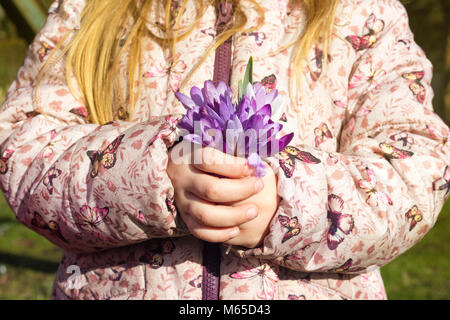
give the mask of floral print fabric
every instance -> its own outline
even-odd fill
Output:
[[[282,199],[262,246],[252,249],[234,247],[228,255],[222,253],[220,299],[386,299],[386,294],[378,269],[418,242],[434,224],[450,189],[448,127],[432,110],[431,65],[413,39],[405,10],[397,0],[340,0],[328,56],[324,57],[320,44],[311,49],[310,64],[305,70],[298,101],[290,101],[282,117],[285,133],[295,132],[294,139],[286,150],[268,160],[278,177],[278,192]],[[178,61],[170,61],[168,52],[149,39],[145,39],[142,58],[141,93],[131,121],[123,121],[128,107],[117,103],[114,122],[101,126],[88,123],[86,106],[70,91],[64,76],[63,63],[55,59],[44,77],[37,83],[38,74],[64,35],[76,32],[85,0],[59,0],[51,6],[47,23],[34,41],[0,112],[0,186],[19,221],[44,236],[65,250],[52,292],[55,299],[201,299],[201,242],[190,235],[180,218],[173,203],[173,188],[165,170],[168,159],[168,150],[179,137],[176,121],[185,110],[175,98],[174,92],[213,42],[216,16],[214,7],[208,7],[197,28],[177,45]],[[235,94],[250,54],[254,59],[254,79],[261,81],[267,89],[289,96],[291,47],[280,52],[278,48],[296,38],[305,26],[304,9],[290,6],[289,1],[257,0],[265,10],[266,23],[256,32],[238,34],[233,37],[232,88]],[[183,88],[199,86],[212,77],[214,56],[210,55]],[[196,6],[191,0],[180,26],[188,26]],[[127,80],[126,63],[122,63],[119,77],[124,85]],[[249,25],[255,22],[257,13],[248,5]],[[72,278],[67,269],[78,265],[80,272]],[[148,29],[159,30],[149,22]]]

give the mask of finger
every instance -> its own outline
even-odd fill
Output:
[[[237,157],[224,153],[219,150],[210,147],[206,147],[196,151],[194,159],[199,161],[194,161],[194,167],[204,172],[230,178],[240,178],[250,176],[252,175],[254,171],[252,167],[250,167],[246,158]]]
[[[199,223],[196,219],[192,218],[189,214],[182,214],[182,217],[186,225],[193,236],[199,239],[209,242],[216,243],[228,241],[239,234],[239,227],[220,228],[208,227]]]
[[[216,227],[220,228],[237,226],[254,219],[258,216],[258,207],[253,204],[246,204],[238,206],[218,205],[205,201],[193,195],[188,195],[187,213],[192,217],[200,224],[210,227]]]
[[[189,185],[185,187],[188,191],[201,198],[207,201],[223,203],[234,202],[246,199],[262,190],[264,186],[262,179],[258,179],[257,177],[247,177],[239,179],[232,179],[222,178],[203,173],[195,175],[193,179],[189,180]]]

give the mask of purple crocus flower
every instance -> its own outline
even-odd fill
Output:
[[[226,153],[241,157],[246,157],[250,166],[254,167],[258,177],[264,176],[266,168],[262,159],[273,155],[283,150],[293,138],[293,132],[278,139],[277,134],[282,130],[282,125],[271,120],[273,107],[279,108],[282,103],[276,89],[267,94],[264,87],[259,83],[252,84],[248,83],[244,94],[238,103],[232,103],[232,89],[222,81],[216,86],[210,81],[205,81],[203,88],[193,87],[190,92],[190,97],[179,92],[175,94],[177,98],[187,110],[186,115],[179,121],[178,126],[188,132],[183,138],[191,142],[218,149]]]

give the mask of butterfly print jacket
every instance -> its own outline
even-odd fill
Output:
[[[295,131],[295,137],[288,149],[266,160],[278,176],[278,193],[282,199],[262,245],[256,248],[233,247],[228,255],[222,250],[220,299],[385,299],[386,295],[379,269],[414,245],[433,227],[450,189],[450,169],[449,128],[432,110],[431,65],[413,39],[405,10],[398,0],[340,0],[328,56],[324,56],[320,43],[311,49],[309,68],[304,69],[303,86],[295,101],[290,100],[282,117],[284,134]],[[141,93],[131,120],[122,120],[128,106],[116,101],[114,121],[104,125],[89,124],[85,104],[68,88],[61,61],[52,54],[65,33],[74,34],[79,27],[80,15],[86,0],[59,0],[51,6],[47,23],[30,47],[27,57],[0,110],[0,186],[18,220],[62,248],[63,256],[54,284],[53,299],[201,299],[202,258],[201,241],[190,235],[173,204],[173,188],[166,172],[168,150],[180,137],[175,122],[185,112],[173,93],[214,40],[215,8],[209,6],[195,30],[177,46],[177,64],[170,61],[168,52],[150,39],[143,39]],[[254,58],[254,79],[290,98],[289,84],[291,48],[278,52],[278,48],[296,38],[306,24],[302,7],[291,7],[288,0],[257,0],[264,8],[267,22],[257,31],[259,36],[238,33],[233,37],[232,88],[235,94],[250,55]],[[184,93],[213,77],[214,55],[210,55],[183,88]],[[190,1],[179,26],[186,29],[195,13],[194,1]],[[125,60],[118,75],[126,89],[127,73]],[[257,16],[250,4],[246,8],[251,26]],[[38,73],[50,58],[48,71],[38,83]],[[73,264],[81,269],[75,276],[68,271]],[[150,22],[148,26],[154,33],[162,32]],[[158,22],[162,14],[148,19]]]

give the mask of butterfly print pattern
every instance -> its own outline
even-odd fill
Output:
[[[174,203],[174,197],[167,197],[166,200],[166,204],[169,211],[170,212],[174,215],[178,212],[177,211],[176,207]]]
[[[333,136],[326,123],[323,123],[318,127],[314,129],[315,139],[315,146],[318,147],[325,141],[325,138],[329,139],[333,138]]]
[[[50,162],[55,154],[54,146],[58,144],[61,140],[62,139],[56,139],[57,134],[56,130],[51,130],[50,135],[50,142],[44,147],[40,153],[37,158],[40,159],[45,159]]]
[[[266,93],[270,93],[272,91],[276,89],[277,83],[277,79],[275,75],[273,74],[270,75],[265,77],[259,82],[265,87],[266,91]]]
[[[354,259],[350,258],[344,264],[337,268],[328,270],[330,272],[338,273],[351,272],[359,272],[364,270],[364,268],[362,267],[353,267],[352,269],[353,264],[353,260]]]
[[[399,38],[398,43],[404,46],[409,50],[410,50],[411,44],[411,40],[409,39],[400,39]]]
[[[109,212],[109,208],[108,207],[98,208],[100,207],[95,207],[91,208],[91,207],[87,205],[83,205],[79,213],[79,217],[80,225],[90,227],[88,228],[94,229],[108,216]]]
[[[90,117],[89,116],[87,112],[86,108],[85,108],[81,106],[81,107],[72,108],[70,111],[72,113],[86,120]]]
[[[279,153],[279,161],[280,165],[286,176],[288,178],[292,177],[295,169],[295,160],[297,160],[311,164],[316,164],[321,163],[321,160],[315,157],[311,153],[304,151],[300,150],[296,147],[288,146],[283,151]]]
[[[416,71],[414,72],[413,72],[402,74],[402,77],[408,81],[409,85],[409,87],[414,96],[416,97],[417,101],[423,104],[425,101],[426,96],[426,92],[425,88],[421,82],[421,81],[424,77],[424,71]]]
[[[389,144],[385,143],[380,143],[379,146],[384,155],[387,159],[404,159],[412,157],[414,153],[410,151],[399,149]]]
[[[122,106],[120,106],[117,110],[115,115],[114,118],[114,119],[119,120],[128,120],[129,116],[129,112]]]
[[[444,170],[444,172],[443,177],[440,178],[434,181],[432,185],[434,191],[440,191],[444,190],[446,191],[444,196],[446,199],[450,191],[450,167],[447,165]]]
[[[342,213],[344,207],[344,203],[343,199],[336,195],[332,194],[328,196],[328,206],[327,217],[331,222],[331,224],[327,234],[327,245],[330,250],[335,250],[344,240],[346,236],[350,234],[354,226],[354,220],[352,215]]]
[[[385,24],[383,20],[376,18],[375,14],[372,13],[367,20],[364,26],[363,32],[363,36],[351,35],[346,37],[346,40],[351,43],[352,47],[357,51],[365,50],[372,47],[376,43],[378,34],[384,29]]]
[[[237,279],[251,279],[257,277],[261,279],[263,291],[263,298],[267,300],[273,300],[275,292],[275,284],[278,280],[275,274],[271,268],[266,264],[264,264],[258,267],[245,270],[245,271],[233,273],[230,274],[230,278]]]
[[[139,261],[146,264],[150,266],[151,268],[156,269],[160,268],[163,264],[164,263],[164,259],[163,255],[159,252],[151,251],[149,251],[140,257]]]
[[[289,294],[288,296],[288,300],[306,300],[306,299],[305,295],[301,295]]]
[[[145,223],[145,218],[144,214],[142,210],[138,210],[137,217],[137,218],[141,223]]]
[[[0,174],[3,175],[7,173],[8,171],[8,160],[10,159],[14,152],[13,150],[8,149],[6,150],[5,150],[0,158]]]
[[[406,219],[410,221],[409,231],[413,230],[416,225],[423,220],[423,216],[422,215],[418,209],[417,205],[414,205],[410,210],[409,209],[405,215]]]
[[[50,45],[46,42],[43,42],[41,47],[38,51],[39,58],[41,62],[44,62],[45,58],[49,53],[50,51],[54,49],[54,47]]]
[[[166,116],[164,120],[165,120],[165,123],[161,126],[161,130],[163,128],[169,128],[171,131],[171,133],[177,130],[176,129],[176,128],[178,120],[174,117]],[[160,139],[163,135],[167,135],[167,132],[160,132],[160,133],[151,138],[148,144],[149,147],[153,145],[156,140]],[[183,137],[180,137],[180,139],[183,139]]]
[[[115,165],[116,161],[116,153],[119,146],[125,134],[119,136],[110,144],[103,150],[93,151],[87,151],[87,154],[91,161],[92,167],[90,174],[91,178],[95,178],[99,173],[102,174],[105,169],[111,169]]]
[[[351,89],[362,86],[365,90],[370,91],[376,88],[382,80],[386,74],[386,72],[376,67],[371,63],[364,64],[357,70],[351,79],[349,85],[349,89]]]
[[[189,281],[189,285],[196,288],[201,288],[202,286],[202,281],[201,283],[202,277],[202,275],[200,275],[193,279],[194,280]]]
[[[47,223],[38,212],[34,212],[34,216],[30,224],[36,227],[41,229],[50,231],[50,233],[59,239],[66,243],[68,243],[68,241],[64,238],[62,234],[59,226],[57,222],[53,220],[51,220]]]
[[[252,37],[254,37],[255,42],[258,46],[262,46],[264,42],[266,39],[266,34],[263,32],[252,32],[248,33],[242,33],[242,35]]]
[[[328,270],[330,272],[341,273],[349,270],[353,263],[353,261],[350,257],[344,264],[337,268]]]
[[[405,132],[399,132],[401,133],[394,134],[390,136],[390,139],[396,142],[400,142],[402,143],[402,147],[409,147],[413,145],[414,143],[414,138],[407,133]]]
[[[279,214],[278,219],[278,220],[282,226],[288,230],[284,235],[282,239],[282,243],[283,243],[295,236],[299,235],[301,231],[301,226],[298,221],[297,217],[290,218],[286,216],[280,215]]]
[[[153,269],[157,269],[161,267],[164,263],[164,255],[170,255],[175,249],[175,245],[173,241],[169,239],[170,240],[160,240],[157,245],[156,249],[145,250],[145,252],[139,259],[140,262],[147,264]]]
[[[317,47],[314,49],[315,54],[310,63],[308,67],[310,71],[312,81],[318,81],[323,71],[323,58],[324,60],[323,54],[324,56],[323,50],[322,50]],[[327,54],[327,58],[328,62],[331,62],[331,56]]]
[[[183,75],[187,68],[186,64],[183,60],[177,59],[176,61],[171,63],[167,66],[163,66],[162,64],[158,65],[153,65],[148,71],[143,74],[144,78],[159,78],[164,76],[169,75],[169,85],[173,92],[179,91],[178,90],[182,81]]]
[[[49,194],[53,194],[53,180],[57,178],[61,175],[62,172],[63,171],[54,167],[50,169],[44,178],[43,182],[45,186],[46,186],[49,193]]]
[[[374,173],[370,168],[366,168],[366,172],[368,177],[365,181],[364,179],[359,180],[359,184],[360,188],[366,192],[367,196],[366,203],[373,207],[377,207],[381,205],[394,205],[391,199],[388,195],[383,192],[376,190],[376,179]]]

